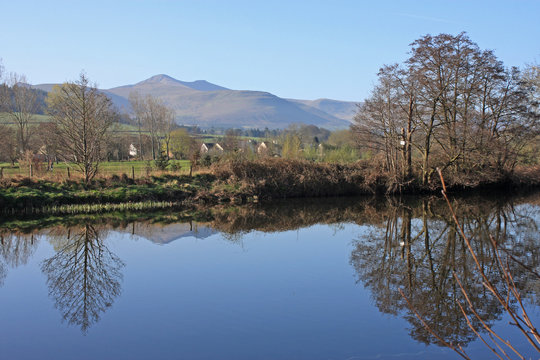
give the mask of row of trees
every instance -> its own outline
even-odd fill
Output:
[[[378,81],[370,96],[359,108],[352,129],[356,134],[360,145],[369,148],[380,157],[386,170],[401,179],[408,179],[413,176],[413,169],[418,168],[422,182],[426,184],[436,167],[447,168],[456,174],[477,170],[482,171],[494,170],[498,173],[512,171],[516,164],[527,155],[528,147],[538,134],[538,67],[529,67],[524,74],[515,68],[507,69],[491,50],[481,50],[464,32],[456,36],[445,34],[435,36],[427,35],[411,43],[411,55],[403,64],[383,65],[378,74]]]

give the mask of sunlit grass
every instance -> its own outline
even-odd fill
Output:
[[[157,170],[154,165],[153,161],[113,161],[109,162],[104,162],[100,163],[97,177],[109,177],[115,175],[121,176],[125,174],[129,177],[141,178],[147,176],[171,173],[173,172],[165,170],[166,171]],[[53,170],[46,170],[46,163],[41,163],[38,167],[33,169],[33,177],[42,179],[59,180],[70,178],[76,178],[80,177],[76,164],[63,162],[53,164]],[[13,167],[11,163],[0,162],[0,168],[3,168],[2,174],[6,178],[18,176],[30,176],[30,172],[28,168],[16,163]],[[174,172],[176,174],[189,174],[190,160],[170,160],[179,166],[179,170]],[[68,175],[68,168],[70,169]]]

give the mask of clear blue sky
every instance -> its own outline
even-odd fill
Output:
[[[135,83],[161,72],[185,81],[203,79],[233,89],[265,90],[282,97],[307,99],[326,98],[358,101],[367,96],[376,78],[375,74],[382,64],[402,61],[406,58],[410,43],[424,34],[457,33],[464,31],[483,49],[491,49],[508,66],[520,66],[540,59],[540,0],[506,1],[382,1],[286,1],[268,0],[170,1],[164,0],[142,1],[46,1],[0,0],[0,54],[6,70],[24,74],[32,84],[58,82],[76,79],[82,68],[101,89]]]

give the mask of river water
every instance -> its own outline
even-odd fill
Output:
[[[490,340],[485,327],[468,309],[463,291],[486,326],[510,341],[527,359],[540,357],[516,326],[509,325],[508,313],[480,281],[480,268],[498,293],[505,295],[508,290],[502,269],[507,267],[532,322],[540,324],[540,283],[535,273],[540,269],[540,193],[503,198],[475,197],[452,199],[453,212],[469,238],[478,262],[477,266],[445,201],[437,197],[392,199],[352,198],[285,201],[266,205],[234,207],[222,206],[190,214],[171,211],[151,214],[119,214],[42,219],[25,222],[20,219],[5,219],[0,228],[0,359],[433,359],[460,359],[454,351],[440,344],[435,336],[461,347],[473,358],[495,357],[469,327],[459,305],[463,306],[480,335]],[[498,262],[491,238],[497,245],[503,267]],[[431,327],[427,332],[415,312]],[[521,313],[518,302],[510,305]]]

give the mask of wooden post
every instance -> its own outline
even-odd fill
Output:
[[[3,172],[4,168],[2,167],[0,167],[0,179],[3,179]]]
[[[68,180],[70,177],[70,169],[71,168],[67,167],[67,174]]]
[[[132,178],[134,181],[135,177],[135,173],[134,166],[132,166]]]
[[[29,168],[30,173],[30,177],[34,176],[33,175],[33,166],[31,162]]]

